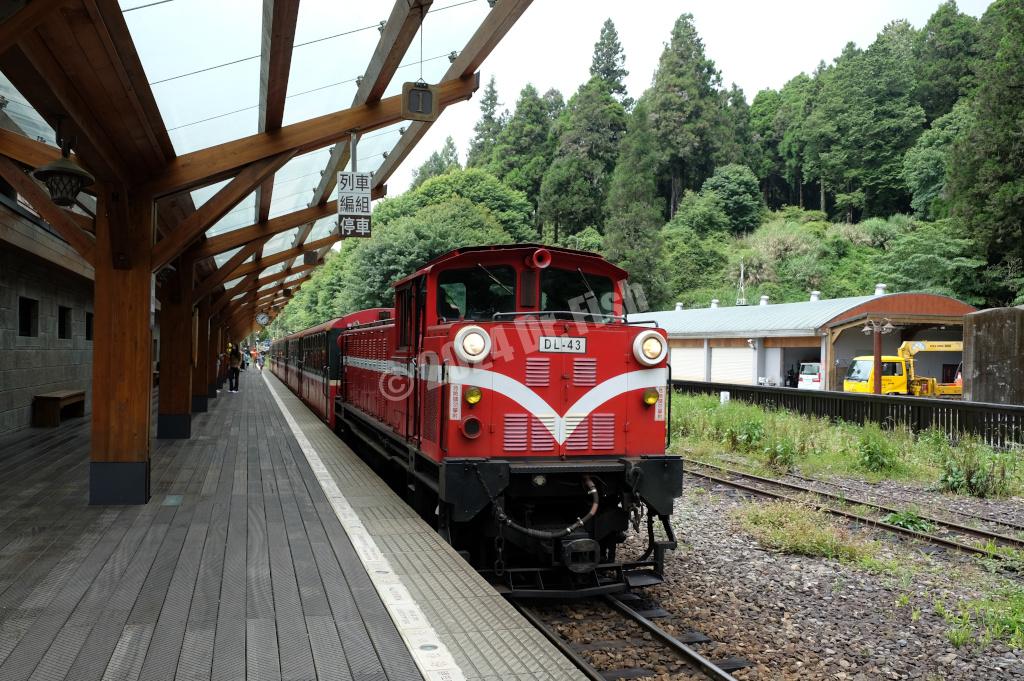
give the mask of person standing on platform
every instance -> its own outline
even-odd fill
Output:
[[[233,347],[230,352],[229,359],[229,392],[236,393],[238,392],[239,375],[242,358],[240,351],[237,347]]]

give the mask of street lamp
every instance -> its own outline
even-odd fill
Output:
[[[882,366],[881,355],[882,343],[881,336],[895,331],[897,327],[894,326],[889,319],[884,319],[880,321],[867,319],[862,331],[865,335],[873,335],[873,390],[874,394],[881,394],[882,378]]]

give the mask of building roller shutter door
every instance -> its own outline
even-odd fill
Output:
[[[705,367],[704,348],[671,348],[670,355],[670,361],[673,379],[682,380],[705,381]]]
[[[713,348],[711,360],[711,381],[721,383],[752,384],[753,380],[755,353],[753,349],[745,347],[743,348]]]

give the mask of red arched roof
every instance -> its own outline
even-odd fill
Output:
[[[978,310],[975,307],[963,302],[947,296],[924,293],[894,293],[875,297],[848,309],[822,324],[822,328],[833,327],[850,320],[869,315],[889,316],[900,315],[936,317],[936,316],[959,317]]]

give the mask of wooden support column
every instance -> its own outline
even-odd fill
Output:
[[[207,355],[207,377],[206,382],[208,389],[208,398],[213,399],[217,397],[219,387],[218,368],[218,360],[221,344],[219,324],[216,318],[212,316],[209,319],[209,330],[208,341],[205,351]]]
[[[193,320],[191,262],[183,258],[176,263],[177,269],[162,286],[160,322],[161,327],[159,400],[157,426],[157,439],[188,439],[191,435]]]
[[[192,368],[192,397],[191,412],[196,413],[205,413],[208,408],[208,400],[211,387],[208,378],[208,368],[210,356],[210,330],[209,297],[200,300],[195,313],[197,327],[196,344],[194,351],[195,362]],[[216,397],[216,389],[213,385],[213,396]]]
[[[217,366],[217,388],[222,389],[225,382],[227,369],[225,352],[228,339],[225,332],[222,318],[218,317],[217,322],[217,344],[215,350],[216,356],[221,360]]]
[[[90,503],[95,505],[144,504],[150,497],[150,431],[152,383],[152,326],[154,281],[150,266],[150,251],[154,236],[154,206],[150,197],[132,197],[124,188],[103,187],[98,193],[96,225],[94,305],[93,404],[91,431]]]

